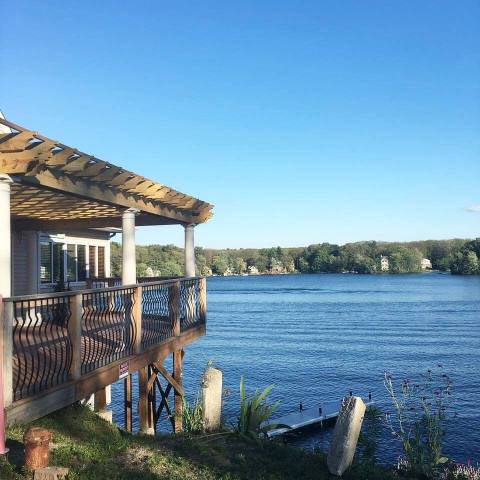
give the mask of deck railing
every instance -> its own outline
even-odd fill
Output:
[[[204,278],[194,278],[157,281],[136,285],[8,298],[0,302],[0,312],[3,318],[3,331],[2,335],[6,406],[15,401],[34,396],[71,380],[75,380],[113,362],[137,354],[180,335],[187,330],[205,324],[206,318],[206,286]]]

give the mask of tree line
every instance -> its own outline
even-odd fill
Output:
[[[453,274],[480,274],[480,238],[473,240],[460,239],[386,243],[372,241],[349,243],[341,246],[328,243],[315,244],[307,247],[289,248],[278,247],[258,249],[208,249],[200,247],[195,248],[197,273],[201,275],[239,275],[249,273],[269,274],[286,273],[340,273],[345,272],[369,274],[382,272],[381,257],[388,258],[389,273],[412,273],[422,271],[422,259],[426,258],[431,261],[432,269],[440,271],[449,271]],[[172,245],[137,246],[137,276],[182,276],[184,265],[183,249]],[[121,245],[112,241],[111,253],[112,275],[118,277],[121,273]]]

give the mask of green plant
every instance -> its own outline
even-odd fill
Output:
[[[420,382],[412,382],[405,378],[401,383],[400,391],[395,387],[393,377],[386,371],[384,377],[384,384],[391,399],[395,412],[393,416],[387,414],[387,422],[394,436],[400,441],[404,456],[399,463],[400,469],[416,474],[431,477],[449,460],[442,453],[442,446],[444,434],[444,423],[446,416],[447,408],[450,404],[452,381],[449,376],[441,371],[442,366],[438,364],[438,371],[428,370],[426,374],[422,375]]]
[[[192,405],[191,405],[185,397],[185,395],[182,399],[183,424],[183,428],[185,432],[192,433],[199,433],[203,431],[203,412],[199,394],[198,393]]]
[[[366,410],[362,427],[358,441],[358,458],[362,460],[363,463],[368,464],[375,465],[376,460],[376,456],[379,439],[381,432],[381,424],[382,414],[379,408],[375,406],[371,406]]]
[[[266,423],[274,411],[278,408],[279,402],[274,402],[273,404],[269,404],[266,397],[273,387],[273,385],[268,386],[260,393],[257,388],[251,396],[247,396],[245,392],[244,380],[242,375],[240,382],[240,412],[237,420],[236,431],[241,434],[252,436],[256,436],[260,433],[265,432],[272,425],[266,425]]]

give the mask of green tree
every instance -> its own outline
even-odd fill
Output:
[[[480,273],[479,268],[479,261],[477,255],[474,251],[468,250],[464,252],[458,252],[452,256],[452,261],[450,267],[452,273],[455,274],[471,275]]]
[[[212,272],[215,274],[222,275],[228,271],[229,267],[229,266],[226,258],[224,254],[219,254],[221,255],[216,255],[212,260]]]
[[[415,248],[411,249],[404,247],[398,247],[389,255],[390,272],[395,273],[412,273],[421,271],[421,265],[422,255],[420,251]]]

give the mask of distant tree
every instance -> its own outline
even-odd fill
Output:
[[[229,270],[242,274],[248,267],[255,266],[261,272],[291,272],[298,271],[303,273],[326,272],[340,272],[347,271],[361,273],[374,273],[380,271],[380,255],[388,255],[391,273],[415,272],[420,271],[422,258],[430,258],[434,269],[443,270],[451,269],[452,273],[463,274],[480,274],[479,260],[480,256],[480,239],[471,240],[453,239],[451,240],[432,240],[402,243],[398,242],[382,243],[373,241],[352,243],[341,246],[325,243],[296,248],[232,249],[219,250],[195,248],[196,269],[198,274],[207,274],[212,273],[222,274]],[[184,250],[173,245],[137,246],[137,262],[139,275],[147,269],[161,275],[172,276],[182,275],[184,270]],[[121,244],[112,241],[111,248],[111,268],[112,276],[121,276]]]
[[[136,267],[137,269],[137,276],[139,277],[143,277],[147,276],[147,270],[148,266],[144,263],[137,263]]]
[[[118,242],[111,242],[110,249],[111,273],[112,277],[120,277],[122,273],[122,269],[121,267],[122,263],[122,259],[121,246]]]
[[[163,263],[162,262],[162,267],[159,271],[161,276],[170,276],[174,277],[179,276],[183,276],[184,273],[183,266],[178,264],[177,262],[170,260],[172,261],[167,261]]]
[[[452,274],[461,274],[466,275],[479,274],[479,262],[476,252],[469,250],[462,252],[458,252],[453,255],[450,267]]]
[[[222,255],[216,255],[212,260],[212,272],[215,274],[222,275],[228,271],[229,267],[229,266],[226,258],[224,254]]]
[[[296,269],[302,273],[306,273],[310,272],[310,266],[306,258],[302,256],[299,256],[296,262]]]
[[[234,273],[241,274],[242,274],[246,271],[247,267],[247,265],[245,261],[241,257],[237,257],[234,262],[233,269],[234,269]]]
[[[390,272],[395,273],[408,273],[419,272],[422,270],[421,267],[422,253],[416,248],[411,249],[404,247],[397,247],[391,254],[389,258],[389,264]]]

